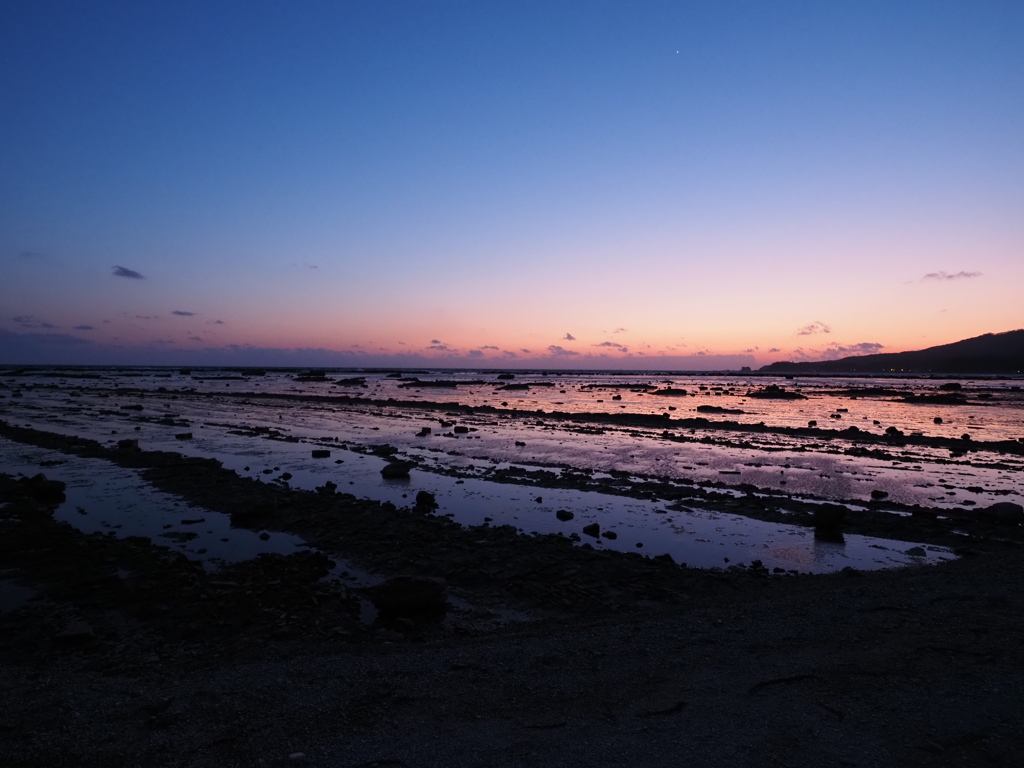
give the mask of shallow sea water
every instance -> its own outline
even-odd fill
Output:
[[[789,380],[608,375],[516,375],[515,382],[556,383],[527,390],[499,391],[494,375],[478,372],[415,374],[423,378],[490,382],[453,387],[416,387],[381,373],[329,372],[332,380],[364,375],[366,387],[295,381],[294,371],[242,379],[232,372],[204,371],[195,375],[152,370],[98,372],[97,378],[71,378],[58,371],[25,377],[0,377],[0,416],[11,423],[106,441],[137,437],[142,448],[216,458],[229,468],[265,482],[284,482],[308,490],[335,481],[338,491],[409,507],[420,489],[436,494],[440,513],[465,524],[510,524],[525,532],[575,534],[591,521],[617,534],[617,540],[581,538],[595,546],[671,556],[692,566],[715,567],[761,560],[767,567],[818,573],[846,567],[888,567],[949,558],[950,552],[928,547],[922,557],[905,554],[914,544],[847,535],[841,543],[819,541],[808,528],[767,523],[703,508],[669,511],[662,502],[589,491],[544,488],[488,480],[497,469],[608,472],[713,486],[726,493],[742,484],[815,501],[841,501],[855,508],[880,489],[894,502],[938,508],[982,507],[998,501],[1022,502],[1022,457],[985,450],[952,457],[949,451],[913,445],[891,450],[885,459],[844,455],[844,441],[714,429],[679,432],[701,442],[664,441],[660,429],[571,424],[544,417],[552,412],[670,414],[670,419],[700,416],[776,426],[804,426],[813,418],[821,428],[843,429],[851,423],[879,435],[890,425],[909,433],[959,437],[968,428],[978,441],[1024,437],[1024,403],[1017,380],[994,380],[964,384],[965,389],[990,395],[977,405],[919,405],[832,394],[853,387],[883,386],[933,394],[942,380]],[[96,518],[123,535],[165,536],[166,514],[151,511],[165,502],[137,502]],[[184,551],[238,560],[247,550],[234,541],[244,533],[221,523],[191,526],[203,536],[174,544]],[[135,480],[100,472],[92,490],[84,490],[84,472],[74,476],[82,506],[97,508]],[[408,479],[388,482],[379,475],[384,459],[361,452],[385,443],[419,464]],[[772,383],[802,390],[810,400],[756,401],[745,392]],[[373,398],[375,403],[247,398],[242,392]],[[535,413],[445,414],[444,403],[528,409]],[[594,386],[653,383],[691,392],[684,398]],[[32,463],[12,460],[24,445],[0,449],[0,470],[30,474]],[[695,409],[704,403],[747,411],[742,415],[703,415]],[[420,399],[442,407],[420,411],[394,402]],[[330,447],[330,459],[312,459],[313,448]],[[457,436],[441,419],[473,430]],[[70,523],[83,526],[82,515],[63,511]],[[559,509],[575,514],[565,524],[554,516]],[[44,471],[72,483],[60,473],[67,464]]]

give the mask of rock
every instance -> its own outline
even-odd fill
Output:
[[[739,415],[746,413],[741,409],[733,409],[719,406],[707,405],[702,405],[697,407],[696,411],[702,413],[727,414]]]
[[[600,527],[598,523],[593,523],[583,527],[582,532],[586,535],[596,538],[600,537]]]
[[[312,458],[329,458],[331,455],[331,451],[324,449],[312,449]]]
[[[811,420],[807,423],[809,428],[813,428],[817,426],[817,421],[815,420]]]
[[[796,392],[788,391],[778,385],[772,384],[758,390],[754,390],[746,392],[746,397],[765,399],[800,400],[807,399],[806,396]]]
[[[424,427],[415,435],[418,437],[424,437],[428,436],[432,433],[432,429],[429,427]]]
[[[940,417],[935,417],[933,420],[934,423],[938,425],[943,423],[943,419]]]
[[[52,504],[59,504],[66,500],[65,494],[66,484],[61,481],[47,479],[44,474],[40,473],[30,478],[24,477],[19,479],[19,483],[23,486],[28,495],[40,502]]]
[[[415,507],[422,510],[431,510],[437,508],[436,496],[432,493],[422,490],[417,493],[415,500]]]
[[[404,461],[395,461],[387,464],[381,469],[380,473],[384,479],[393,479],[409,477],[410,471],[416,464]]]
[[[1021,505],[1009,502],[1000,502],[985,508],[977,509],[976,513],[996,522],[1013,524],[1024,522],[1024,509]]]
[[[412,576],[399,576],[391,578],[368,590],[375,607],[383,614],[390,616],[420,617],[434,615],[445,612],[447,592],[445,580],[439,578]]]
[[[839,530],[844,524],[848,511],[846,507],[835,504],[823,504],[814,510],[813,517],[813,521],[815,528],[829,530]]]
[[[612,540],[617,539],[617,533],[613,531],[606,531],[601,534],[601,536],[607,539]]]
[[[79,620],[71,623],[63,630],[54,636],[54,641],[60,645],[69,646],[77,645],[87,643],[95,639],[95,634],[91,626],[85,620]]]
[[[574,513],[570,511],[566,510],[558,510],[556,513],[556,518],[561,521],[568,521],[574,519]]]
[[[465,434],[470,432],[470,428],[465,426],[454,426],[453,432],[457,434]]]
[[[184,433],[179,433],[175,435],[175,439],[180,440],[189,440],[193,439],[193,434],[190,432],[186,432]]]
[[[270,536],[270,534],[266,532],[262,532],[259,534],[259,538],[264,541],[265,541],[269,540]]]
[[[919,546],[915,546],[905,551],[905,555],[906,554],[913,557],[922,557],[926,556],[926,552],[924,548]]]
[[[876,489],[871,491],[870,495],[872,499],[876,500],[880,500],[885,498],[889,495],[887,491],[881,490]]]
[[[140,452],[139,444],[137,439],[123,439],[118,441],[117,446],[118,450],[126,452]]]

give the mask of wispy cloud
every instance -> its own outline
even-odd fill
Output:
[[[820,333],[826,334],[831,333],[831,328],[820,321],[816,321],[797,330],[795,335],[800,335],[802,336]]]
[[[620,327],[615,329],[612,333],[615,334],[626,332],[627,332],[627,328]]]
[[[564,335],[563,340],[571,341],[575,341],[577,339],[572,334],[567,332],[565,336]]]
[[[78,325],[74,326],[74,330],[85,331],[89,331],[94,330],[94,327],[90,325],[86,325]]]
[[[138,272],[123,266],[114,266],[112,268],[114,276],[131,279],[140,280],[145,279],[143,275]]]
[[[173,310],[171,313],[172,315],[184,317],[190,317],[195,316],[196,313],[188,311],[177,310]]]
[[[939,271],[926,274],[923,276],[922,281],[932,280],[943,281],[966,279],[979,277],[983,274],[978,271],[962,271],[954,273],[948,273],[944,271]]]
[[[859,356],[879,353],[885,346],[876,342],[862,342],[854,344],[844,345],[832,342],[827,348],[806,350],[798,347],[793,353],[793,359],[813,362],[837,359],[854,356]]]
[[[484,354],[481,350],[477,349],[473,349],[468,351],[468,356],[472,358],[483,358]]]
[[[563,357],[576,356],[580,354],[578,351],[569,350],[557,345],[550,345],[547,349],[550,355],[554,357]]]
[[[33,329],[56,329],[58,326],[30,315],[21,315],[13,318],[16,323],[22,327]]]
[[[480,348],[483,349],[499,350],[499,347],[492,345],[485,345]]]
[[[628,348],[624,345],[615,342],[607,341],[592,345],[596,347],[614,348],[619,350],[624,353],[628,353]]]

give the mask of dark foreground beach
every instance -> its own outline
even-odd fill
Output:
[[[188,501],[230,513],[244,526],[246,515],[265,516],[259,526],[295,530],[322,549],[344,552],[362,564],[409,575],[390,596],[327,579],[328,558],[312,552],[262,557],[213,571],[147,539],[83,533],[52,520],[60,486],[3,476],[0,563],[19,572],[43,594],[0,617],[2,724],[0,751],[4,765],[274,765],[369,766],[472,765],[1016,765],[1024,742],[1019,716],[1024,699],[1024,575],[1018,525],[997,525],[976,535],[957,561],[919,568],[776,578],[756,567],[718,571],[681,568],[670,561],[574,547],[563,538],[523,536],[508,528],[472,528],[379,504],[255,483],[206,460],[165,453],[106,448],[92,441],[4,426],[5,438],[140,468],[149,482]],[[440,585],[429,577],[443,577],[462,609],[436,612]]]

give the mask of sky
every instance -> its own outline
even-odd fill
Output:
[[[914,349],[1024,327],[1024,6],[1020,0],[606,1],[330,1],[33,2],[0,5],[0,363],[509,367],[712,370]]]

